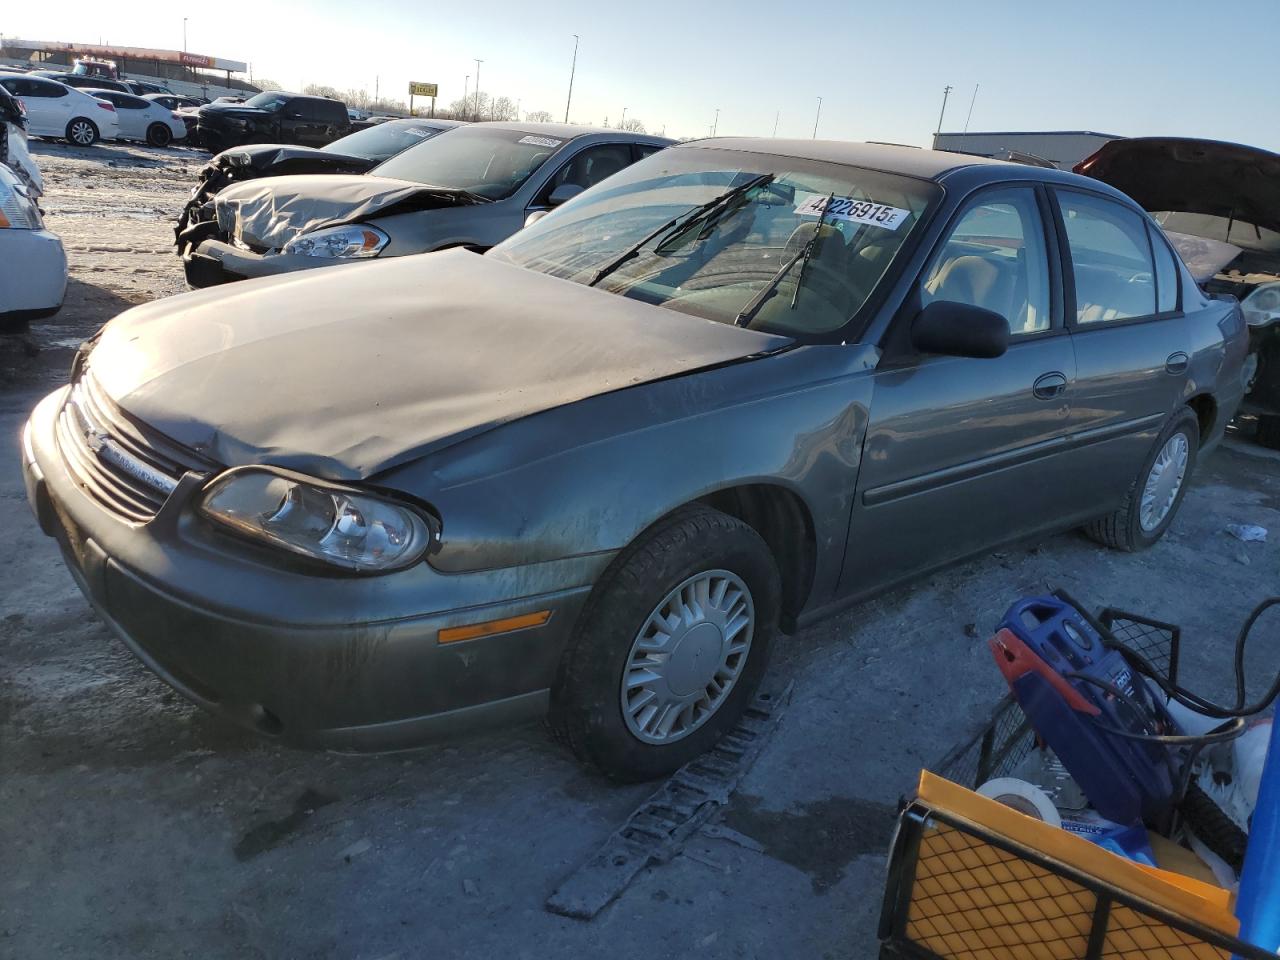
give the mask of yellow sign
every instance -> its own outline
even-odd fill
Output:
[[[409,87],[409,94],[412,96],[421,96],[436,97],[438,90],[438,84],[434,83],[420,82],[410,82]]]

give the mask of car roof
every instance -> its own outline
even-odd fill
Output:
[[[947,173],[958,168],[978,165],[1017,166],[1003,161],[982,157],[898,145],[829,140],[802,139],[738,138],[723,137],[694,140],[679,145],[679,149],[694,148],[725,149],[847,165],[901,174],[927,180],[939,180]]]
[[[483,121],[469,125],[475,127],[485,127],[548,136],[567,140],[588,135],[609,135],[665,143],[674,143],[671,139],[649,134],[633,133],[612,128],[560,123],[541,123],[510,121]]]

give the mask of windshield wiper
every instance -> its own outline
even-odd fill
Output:
[[[734,321],[736,326],[745,327],[752,321],[765,302],[786,277],[797,262],[803,261],[790,308],[796,309],[800,289],[804,279],[806,269],[825,221],[826,214],[835,197],[832,192],[823,208],[823,212],[815,227],[814,235],[806,242],[803,248],[784,264],[737,316]]]
[[[754,188],[768,184],[775,179],[775,174],[762,174],[726,191],[706,203],[677,215],[648,234],[597,270],[586,286],[594,286],[639,254],[642,249],[652,241],[678,226],[683,230],[695,222],[708,216],[717,209]]]

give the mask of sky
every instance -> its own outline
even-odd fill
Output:
[[[577,122],[617,125],[623,113],[668,136],[751,135],[808,137],[817,126],[819,137],[928,145],[937,125],[945,86],[952,85],[943,130],[1087,130],[1119,135],[1184,135],[1229,140],[1280,150],[1280,70],[1275,69],[1280,0],[1240,0],[1218,8],[1230,12],[1230,24],[1215,22],[1212,4],[1190,0],[1075,0],[1051,4],[1028,0],[914,0],[910,3],[810,0],[804,4],[757,0],[648,0],[644,3],[494,0],[436,5],[397,0],[258,0],[253,5],[62,1],[7,6],[0,29],[7,36],[181,49],[185,14],[189,51],[250,62],[254,78],[269,78],[292,90],[311,82],[401,95],[410,80],[437,82],[445,104],[462,96],[467,74],[473,91],[478,57],[483,91],[519,101],[522,112],[542,109],[563,120],[576,32],[580,39],[570,118]]]

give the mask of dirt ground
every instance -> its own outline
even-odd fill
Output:
[[[1235,438],[1203,463],[1170,535],[1148,553],[1110,553],[1074,534],[1003,549],[874,601],[782,642],[772,677],[795,679],[794,697],[777,733],[723,816],[748,843],[700,833],[680,857],[647,871],[593,922],[583,923],[545,913],[545,897],[608,836],[652,787],[616,787],[588,775],[532,725],[392,757],[350,757],[291,750],[234,729],[186,704],[138,664],[89,609],[25,503],[16,438],[26,415],[41,394],[61,382],[75,344],[118,310],[183,288],[170,228],[202,157],[190,151],[36,145],[48,185],[48,223],[68,245],[73,283],[63,312],[33,329],[34,359],[13,341],[0,347],[0,515],[7,547],[0,555],[0,958],[347,958],[612,956],[865,958],[875,956],[875,930],[895,805],[918,773],[983,718],[1003,690],[985,640],[1009,602],[1058,584],[1090,603],[1144,611],[1185,626],[1182,680],[1213,695],[1228,693],[1230,641],[1248,609],[1280,582],[1280,457]],[[1249,665],[1259,681],[1280,663],[1280,631],[1259,629]],[[1242,544],[1224,531],[1232,522],[1258,523],[1271,530],[1270,542]]]

